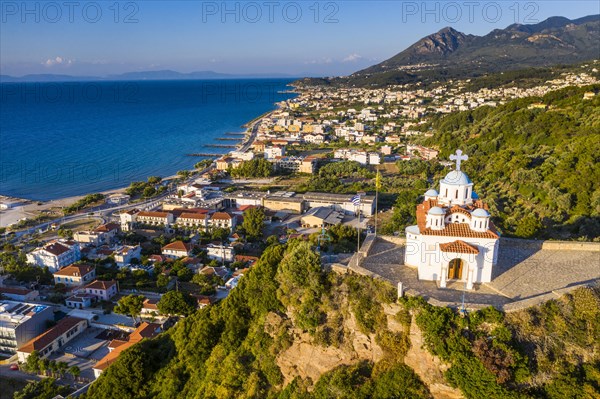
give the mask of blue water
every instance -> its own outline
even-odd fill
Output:
[[[143,180],[152,175],[169,176],[183,169],[191,169],[201,158],[185,156],[192,152],[225,153],[231,149],[203,148],[203,144],[233,144],[237,142],[217,141],[216,137],[226,137],[225,132],[243,132],[241,125],[265,112],[275,108],[275,102],[293,97],[292,93],[280,93],[291,80],[271,79],[254,80],[160,81],[121,82],[0,83],[0,194],[38,200],[47,200],[108,190],[126,186],[132,181]]]

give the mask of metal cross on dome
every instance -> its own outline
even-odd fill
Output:
[[[456,170],[459,171],[460,171],[460,166],[462,161],[464,161],[468,160],[468,156],[465,154],[466,155],[462,155],[462,151],[459,149],[457,150],[456,151],[456,155],[453,154],[449,156],[450,161],[451,160],[455,160],[456,162]]]

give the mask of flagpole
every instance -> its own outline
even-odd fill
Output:
[[[378,193],[380,182],[380,176],[378,166],[376,169],[376,189],[375,208],[375,236],[377,235],[378,219]]]

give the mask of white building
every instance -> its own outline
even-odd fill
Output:
[[[69,287],[74,286],[80,286],[88,283],[94,280],[96,276],[95,266],[87,264],[73,264],[53,273],[55,284],[63,284]]]
[[[234,258],[234,251],[232,246],[226,244],[226,245],[215,244],[211,243],[212,244],[208,244],[206,248],[208,257],[222,262],[223,260],[227,262],[233,262]]]
[[[114,250],[114,258],[117,266],[121,267],[130,263],[134,259],[141,260],[141,246],[137,245],[133,246],[124,245]]]
[[[285,154],[285,147],[283,146],[269,146],[271,147],[266,147],[264,151],[264,158],[268,160],[273,159],[277,157],[284,156]]]
[[[456,160],[456,170],[449,173],[440,182],[440,193],[433,189],[426,192],[424,202],[417,206],[417,225],[406,227],[406,238],[405,265],[417,268],[419,279],[439,282],[440,287],[446,287],[448,280],[463,281],[468,289],[472,289],[474,283],[490,282],[492,278],[492,270],[497,261],[498,255],[499,236],[482,201],[473,201],[473,184],[464,172],[460,171],[460,162],[469,158],[458,149],[456,155],[450,155],[450,160]]]
[[[39,248],[31,252],[26,255],[28,263],[34,264],[41,267],[48,267],[51,272],[57,271],[61,268],[80,260],[81,257],[79,243],[72,241],[62,241],[53,241],[48,243],[41,248]]]

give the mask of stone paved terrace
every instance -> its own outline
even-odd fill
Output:
[[[407,294],[420,294],[426,298],[457,306],[461,304],[464,292],[466,306],[476,308],[490,305],[501,308],[513,302],[553,292],[567,287],[600,279],[600,251],[558,250],[541,249],[541,245],[524,245],[517,240],[505,240],[501,241],[499,262],[495,270],[494,280],[488,284],[476,284],[473,290],[465,290],[463,283],[450,283],[446,289],[439,288],[437,282],[417,280],[417,269],[403,266],[404,245],[387,241],[379,237],[371,248],[369,256],[362,261],[361,267],[395,284],[401,281]]]
[[[515,240],[503,240],[501,244],[498,262],[492,282],[487,285],[503,295],[514,300],[520,300],[547,293],[564,288],[600,279],[600,252],[596,251],[562,250],[543,249],[539,246],[531,245],[521,245]]]

